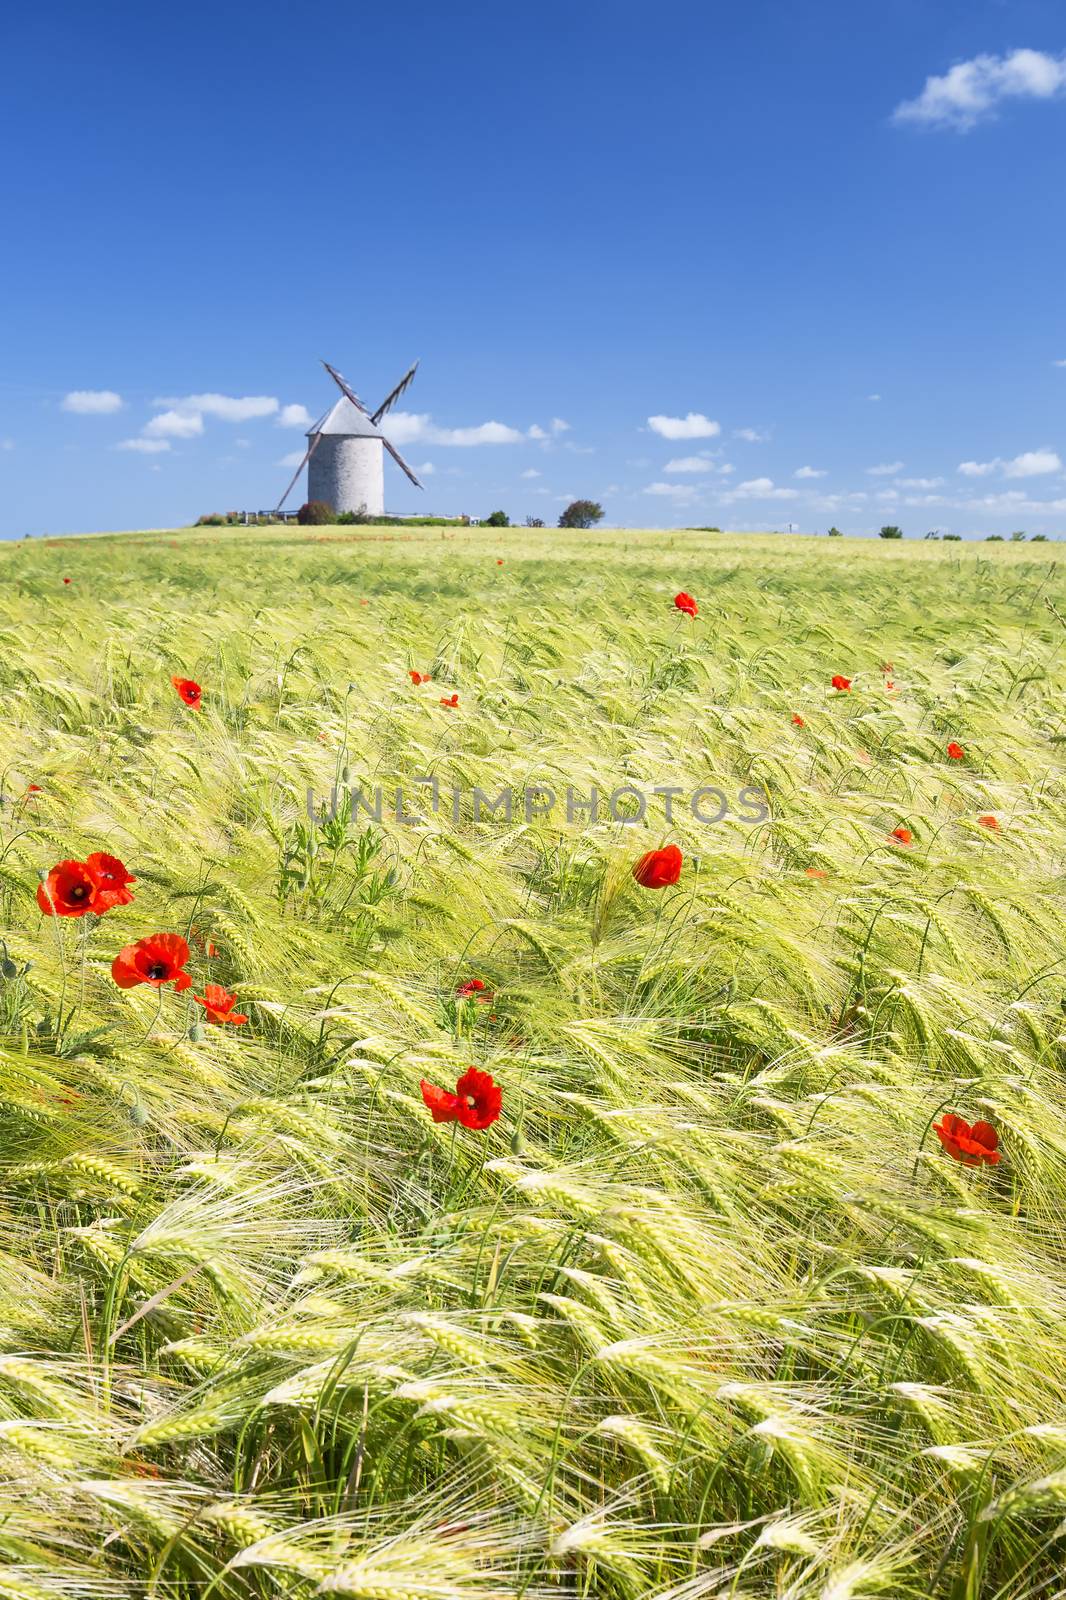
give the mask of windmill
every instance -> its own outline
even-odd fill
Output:
[[[308,466],[308,500],[320,500],[339,512],[364,511],[372,516],[384,514],[383,450],[387,451],[417,488],[424,486],[380,428],[380,422],[413,381],[418,364],[417,360],[372,414],[341,375],[329,362],[322,363],[341,392],[340,397],[307,433],[308,447],[276,509],[279,513],[304,468]]]

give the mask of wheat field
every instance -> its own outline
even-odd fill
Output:
[[[704,1600],[855,1600],[867,1596],[1017,1600],[1066,1595],[1066,919],[1063,914],[1066,591],[1061,546],[890,544],[722,534],[285,528],[27,541],[0,547],[3,711],[0,998],[0,1595],[29,1600],[350,1596],[363,1600]],[[37,885],[56,863],[105,851],[136,874],[132,901],[98,916],[42,916]],[[553,809],[474,815],[471,793],[507,788],[681,790],[669,824],[658,796],[640,819]],[[418,1086],[451,1083],[472,1064],[501,1086],[503,1114],[485,1131],[432,1121]],[[160,931],[187,939],[192,987],[117,986],[111,966],[121,947]],[[953,1161],[932,1130],[945,1110],[997,1129],[998,1166]],[[638,856],[668,842],[685,854],[677,886],[648,891],[631,876]],[[244,1025],[212,1024],[195,998],[211,982],[235,994]],[[723,791],[728,815],[701,822],[683,798],[706,785]],[[766,816],[737,814],[741,789],[765,793]],[[174,693],[175,675],[203,686],[199,709]],[[698,600],[695,620],[673,607],[680,589]]]

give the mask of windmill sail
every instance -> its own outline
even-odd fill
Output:
[[[419,364],[417,359],[404,376],[372,415],[371,420],[377,425],[406,390],[414,378]]]
[[[280,513],[285,503],[301,474],[314,452],[321,438],[321,434],[314,434],[302,459],[279,502],[275,508],[275,514]]]

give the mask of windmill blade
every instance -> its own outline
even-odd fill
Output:
[[[276,514],[280,512],[304,468],[308,463],[322,436],[321,434],[314,434],[302,459],[279,502],[275,509]]]
[[[424,489],[424,487],[414,472],[387,438],[382,435],[382,441],[385,447],[398,465],[417,488]]]
[[[372,415],[371,420],[376,426],[382,419],[406,390],[414,378],[419,364],[417,359],[404,376]]]
[[[322,364],[346,397],[365,415],[370,416],[366,407],[340,373],[327,362],[323,361]]]

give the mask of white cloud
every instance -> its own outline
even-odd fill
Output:
[[[528,430],[527,436],[537,441],[544,441],[549,437],[545,430],[538,425],[534,424]]]
[[[793,476],[798,479],[818,479],[827,475],[826,469],[816,469],[808,465],[805,465],[795,471]]]
[[[570,430],[571,425],[563,419],[555,417],[551,419],[550,427],[552,434],[557,435]]]
[[[309,427],[314,420],[311,416],[306,407],[298,403],[283,405],[277,416],[277,425],[284,427]]]
[[[1063,470],[1063,464],[1058,454],[1047,447],[1033,451],[1025,452],[1003,464],[1004,477],[1015,478],[1043,475]]]
[[[154,454],[169,451],[171,447],[169,440],[153,438],[135,438],[122,441],[114,447],[119,450],[149,454]]]
[[[775,486],[773,480],[767,477],[762,477],[741,482],[736,488],[729,491],[722,497],[728,503],[743,499],[783,500],[796,498],[799,492],[791,488]]]
[[[16,448],[14,439],[9,437],[5,437],[0,440],[0,451],[8,452],[12,451]]]
[[[528,468],[521,473],[521,478],[529,480],[538,478],[542,475],[534,468]]]
[[[1066,368],[1066,359],[1055,359],[1052,364],[1057,367],[1062,368]]]
[[[753,428],[748,427],[734,430],[734,437],[753,443],[765,442],[769,437],[768,433],[762,432]]]
[[[935,489],[941,487],[945,481],[942,477],[920,478],[904,478],[898,480],[899,487],[926,490]]]
[[[118,393],[108,390],[98,391],[72,391],[67,393],[61,403],[61,408],[69,412],[86,415],[103,415],[112,414],[120,410],[124,404],[122,398]]]
[[[984,117],[992,115],[1000,102],[1012,98],[1048,100],[1066,89],[1066,57],[1056,57],[1031,49],[1019,49],[1005,56],[983,54],[955,65],[942,75],[928,77],[919,96],[898,106],[893,115],[896,122],[912,122],[927,126],[969,131]]]
[[[647,418],[647,425],[651,431],[669,440],[677,440],[715,437],[721,432],[720,424],[700,413],[690,412],[684,417],[676,417],[665,415],[655,415]]]
[[[175,410],[168,410],[154,417],[145,425],[143,432],[146,438],[171,437],[185,439],[201,435],[203,431],[203,418],[198,412],[185,413]]]
[[[300,465],[304,458],[306,452],[303,450],[295,450],[287,453],[279,459],[277,465],[293,470]]]
[[[866,469],[868,474],[872,476],[893,476],[902,470],[904,466],[902,460],[890,463],[883,463],[873,467]]]
[[[994,458],[987,462],[968,461],[961,463],[957,469],[960,475],[971,477],[985,477],[999,469],[1005,478],[1019,478],[1045,475],[1063,470],[1063,464],[1057,453],[1048,447],[1022,453],[1012,459]]]
[[[715,469],[715,465],[712,459],[704,455],[689,456],[674,458],[667,462],[663,470],[667,473],[693,473],[697,474],[708,473]]]
[[[659,481],[647,485],[643,492],[649,495],[669,498],[679,503],[686,503],[692,500],[697,492],[697,487],[690,484],[667,483]]]
[[[467,447],[480,445],[521,443],[526,436],[515,428],[493,421],[470,427],[442,428],[433,423],[429,413],[415,414],[398,411],[390,414],[387,430],[389,439],[397,446],[417,441],[452,447]]]
[[[154,399],[153,404],[174,409],[184,414],[193,413],[212,416],[226,421],[241,422],[273,415],[279,411],[279,402],[275,397],[261,396],[232,397],[216,393],[192,394],[181,398],[165,397]]]
[[[866,397],[869,402],[879,402],[882,398],[881,393],[871,393]]]
[[[435,464],[431,461],[426,461],[419,465],[414,469],[416,473],[422,476],[428,476],[435,475],[437,470]]]

